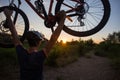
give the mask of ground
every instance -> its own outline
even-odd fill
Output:
[[[44,72],[45,80],[118,80],[116,79],[115,78],[115,72],[110,65],[109,60],[109,59],[102,57],[94,56],[94,55],[90,58],[81,57],[78,61],[77,61],[64,67],[58,68],[50,68],[46,67]]]
[[[56,68],[45,66],[44,67],[44,80],[120,80],[116,78],[115,75],[116,75],[114,69],[110,66],[109,59],[102,57],[94,56],[94,55],[90,58],[81,57],[78,59],[79,60],[75,62],[67,65],[67,66]],[[7,73],[5,74],[0,73],[0,80],[19,80],[19,70],[18,66],[14,66],[14,67],[9,65],[5,67],[4,66],[4,71]],[[5,69],[8,67],[9,67],[9,69]]]

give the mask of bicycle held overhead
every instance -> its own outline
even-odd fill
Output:
[[[66,19],[65,21],[63,30],[67,33],[74,36],[82,37],[91,35],[96,33],[102,29],[106,24],[110,16],[110,9],[111,11],[109,0],[54,0],[50,0],[49,7],[48,9],[46,8],[44,2],[46,1],[44,0],[36,0],[33,2],[30,0],[24,0],[34,11],[40,18],[44,20],[44,22],[45,26],[49,28],[53,31],[54,31],[54,26],[56,25],[56,21],[57,21],[56,15],[59,11],[64,10],[66,13]],[[17,30],[18,34],[20,37],[21,41],[24,41],[26,32],[29,30],[29,21],[28,17],[30,16],[26,16],[26,15],[23,10],[20,9],[22,2],[21,0],[18,0],[18,4],[17,5],[14,1],[16,0],[9,0],[8,6],[6,6],[0,7],[0,42],[0,46],[3,47],[11,47],[12,45],[10,34],[10,32],[8,28],[6,27],[7,23],[5,16],[4,17],[3,12],[5,8],[9,8],[9,9],[13,10],[12,18]],[[56,4],[55,9],[53,9],[53,5],[54,5]],[[55,11],[54,12],[54,13],[51,12]],[[6,35],[6,37],[3,36]],[[54,2],[56,1],[56,3]]]

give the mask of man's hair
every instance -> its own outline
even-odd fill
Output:
[[[28,41],[28,43],[30,47],[34,47],[38,45],[40,41],[41,40],[35,39],[27,39]]]
[[[34,47],[38,45],[41,40],[42,42],[42,37],[41,39],[38,35],[41,35],[41,34],[37,32],[35,31],[28,31],[26,36],[28,43],[30,47]],[[37,36],[36,33],[38,34]]]

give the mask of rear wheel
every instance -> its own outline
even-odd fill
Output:
[[[108,0],[80,0],[77,2],[76,2],[72,0],[59,0],[56,5],[55,12],[56,13],[60,11],[61,10],[62,10],[66,11],[66,15],[70,17],[71,18],[70,20],[68,19],[65,20],[65,27],[62,29],[66,32],[74,36],[82,37],[91,35],[96,33],[102,29],[106,24],[110,16],[110,5]]]
[[[24,13],[24,12],[17,8],[8,6],[4,6],[6,7],[1,7],[0,10],[0,47],[9,48],[14,46],[12,40],[12,38],[11,33],[9,29],[9,24],[8,26],[6,18],[4,14],[4,9],[7,8],[8,8],[13,11],[13,13],[11,17],[12,20],[15,25],[15,27],[19,36],[19,37],[22,43],[24,41],[26,32],[29,30],[29,22],[27,17]]]

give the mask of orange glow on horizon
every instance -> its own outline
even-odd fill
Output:
[[[62,40],[65,45],[67,41],[66,39],[65,39]]]
[[[65,44],[67,43],[65,42],[77,41],[75,40],[79,41],[80,39],[84,41],[90,40],[91,38],[80,38],[76,39],[78,38],[73,39],[75,38],[65,37],[65,38],[61,36],[62,37],[58,39],[59,43],[61,41]],[[94,43],[98,44],[104,40],[100,39],[92,38],[92,39]]]

